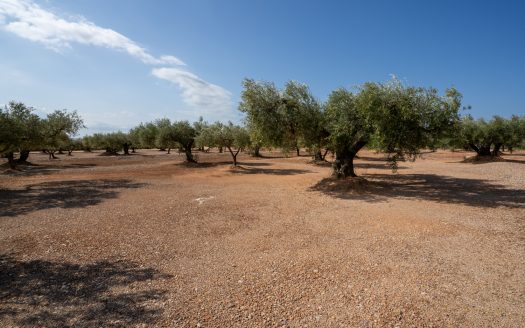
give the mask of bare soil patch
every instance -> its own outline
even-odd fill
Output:
[[[61,155],[58,160],[48,160],[46,154],[30,154],[31,165],[0,172],[0,327],[47,327],[68,326],[91,327],[276,327],[522,327],[525,320],[525,152],[504,155],[502,162],[464,163],[465,152],[426,152],[415,162],[402,162],[394,175],[379,153],[361,152],[355,168],[360,178],[341,181],[330,179],[330,166],[310,164],[310,157],[287,157],[277,152],[265,153],[261,159],[239,154],[239,167],[232,168],[229,153],[198,153],[200,164],[183,164],[184,155],[142,149],[131,156],[98,156],[99,153],[74,152],[72,156]]]

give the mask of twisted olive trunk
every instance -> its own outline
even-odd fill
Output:
[[[129,155],[129,146],[131,146],[127,143],[124,143],[123,146],[123,150],[125,155]]]
[[[316,151],[314,155],[314,160],[317,161],[323,161],[324,159],[323,154],[322,154],[320,149]]]
[[[14,158],[14,153],[12,152],[8,152],[6,156],[8,160],[9,167],[12,169],[15,169],[17,164]]]
[[[336,159],[333,164],[333,171],[332,175],[338,178],[357,177],[354,170],[354,164],[353,162],[359,150],[365,146],[366,142],[361,140],[349,148],[345,147],[336,151]]]
[[[495,144],[492,154],[492,156],[496,157],[500,155],[500,150],[502,146],[502,144],[500,143],[496,143],[498,144]]]
[[[478,156],[491,156],[490,146],[480,145],[480,147],[478,147],[474,144],[473,143],[469,144],[470,147],[471,148],[476,152]]]
[[[258,146],[254,146],[253,151],[253,156],[256,157],[261,157],[260,152],[260,147]]]
[[[192,148],[194,141],[192,140],[185,145],[184,146],[184,150],[186,157],[187,162],[194,163],[196,163],[196,161],[193,157],[192,152]]]
[[[17,163],[26,163],[28,159],[29,155],[29,150],[21,150],[20,152],[20,156],[17,161]]]

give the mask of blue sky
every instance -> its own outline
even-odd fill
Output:
[[[325,100],[330,91],[338,87],[352,87],[367,81],[387,81],[392,74],[412,85],[437,87],[440,91],[454,85],[464,96],[464,105],[471,105],[474,117],[490,117],[495,114],[506,116],[525,113],[522,97],[525,92],[525,5],[520,1],[275,1],[146,1],[50,0],[46,1],[0,0],[0,105],[12,100],[21,101],[38,109],[41,113],[64,108],[77,110],[84,118],[89,129],[83,133],[127,129],[141,122],[163,118],[196,120],[200,114],[208,121],[242,119],[237,110],[242,80],[246,77],[272,81],[281,87],[287,79],[307,83],[318,99]]]

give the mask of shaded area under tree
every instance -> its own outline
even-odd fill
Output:
[[[102,261],[90,264],[80,264],[39,260],[21,261],[9,255],[0,255],[0,317],[5,323],[10,321],[17,326],[40,327],[123,327],[139,325],[152,326],[162,315],[162,303],[166,298],[167,291],[151,287],[151,281],[170,279],[170,275],[164,274],[152,268],[144,268],[136,263],[124,261]]]
[[[460,178],[430,174],[401,174],[397,175],[387,174],[372,174],[366,176],[367,180],[361,178],[340,180],[329,178],[323,179],[310,188],[311,191],[319,191],[336,198],[362,200],[370,202],[383,202],[393,198],[404,199],[417,199],[445,203],[454,203],[477,207],[494,207],[503,206],[513,208],[525,208],[525,194],[522,190],[510,189],[498,184],[485,180]]]
[[[140,188],[146,184],[133,182],[127,179],[111,180],[100,180],[60,181],[47,182],[29,185],[21,189],[0,189],[0,216],[13,216],[25,214],[39,210],[53,208],[79,208],[89,206],[96,205],[107,199],[112,199],[118,197],[119,189]]]

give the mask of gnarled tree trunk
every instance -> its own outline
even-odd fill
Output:
[[[17,164],[14,158],[14,153],[12,152],[8,152],[6,156],[8,160],[9,167],[12,169],[15,169]]]
[[[29,156],[30,151],[28,150],[21,150],[20,153],[20,155],[17,161],[17,163],[26,163]]]
[[[496,157],[500,155],[500,150],[502,146],[502,144],[501,143],[497,143],[497,145],[496,143],[492,152],[492,156]]]
[[[353,161],[357,154],[360,149],[363,148],[366,143],[365,141],[359,141],[351,147],[347,148],[340,149],[336,151],[336,158],[332,166],[333,167],[333,171],[332,175],[336,176],[337,178],[356,177],[357,175],[355,174]]]
[[[127,143],[124,143],[123,146],[124,155],[129,155],[129,146],[131,146]]]
[[[193,157],[192,152],[193,141],[192,141],[185,145],[184,146],[184,150],[186,157],[187,162],[194,163],[196,163],[196,161]]]
[[[260,147],[258,146],[254,146],[252,154],[255,157],[261,157],[260,152]]]
[[[325,160],[326,158],[327,153],[328,155],[329,149],[325,149],[325,151],[323,155],[322,156],[322,160]]]
[[[468,145],[470,146],[469,147],[474,150],[477,154],[479,156],[491,156],[490,145],[488,147],[484,145],[480,145],[480,147],[472,143]]]
[[[320,149],[318,150],[314,153],[314,161],[323,161],[324,159],[323,155]]]

